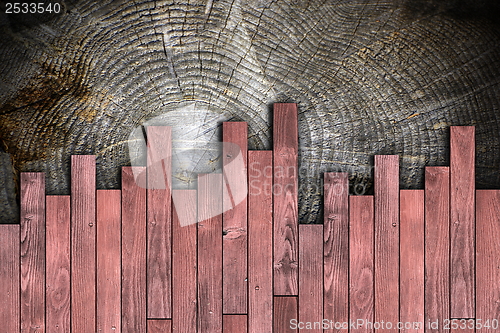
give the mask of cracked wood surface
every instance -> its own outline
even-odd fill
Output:
[[[499,151],[500,61],[498,26],[487,19],[499,9],[493,1],[461,1],[462,7],[455,7],[456,1],[388,0],[363,0],[330,2],[307,0],[274,2],[265,0],[119,1],[83,0],[64,4],[62,14],[3,15],[0,42],[0,139],[16,171],[44,171],[50,180],[47,194],[69,194],[69,164],[71,154],[97,154],[97,188],[119,188],[119,167],[129,163],[129,134],[144,122],[160,116],[159,123],[182,129],[192,162],[173,170],[173,181],[186,190],[196,181],[191,171],[210,172],[217,168],[217,153],[204,147],[220,140],[220,121],[248,121],[249,149],[270,149],[272,145],[270,105],[276,102],[297,102],[299,111],[299,164],[301,168],[299,196],[299,221],[304,222],[321,222],[321,174],[325,171],[350,173],[351,192],[372,191],[371,157],[375,154],[397,154],[401,156],[400,180],[403,188],[423,188],[423,165],[446,165],[448,158],[447,147],[448,125],[477,125],[477,185],[483,189],[500,185],[500,155],[489,151]],[[8,195],[2,195],[0,203],[8,211],[17,209]],[[2,173],[8,172],[10,163],[2,163]],[[2,222],[13,220],[6,212]]]

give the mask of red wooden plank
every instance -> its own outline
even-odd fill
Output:
[[[198,271],[198,332],[203,333],[211,333],[222,332],[222,222],[222,174],[200,174],[198,178]]]
[[[226,333],[247,333],[247,315],[224,315],[223,318],[223,328],[224,326],[223,332]]]
[[[71,322],[72,330],[76,332],[88,333],[95,332],[96,326],[96,283],[95,279],[96,269],[96,258],[95,195],[95,156],[87,155],[76,155],[71,157]]]
[[[274,296],[273,322],[274,332],[277,333],[293,333],[298,331],[298,297],[292,297]]]
[[[374,181],[375,193],[374,199],[375,217],[375,322],[390,322],[394,325],[392,329],[387,329],[386,332],[394,332],[398,331],[395,326],[399,319],[399,211],[399,156],[395,155],[375,155]]]
[[[348,177],[347,173],[324,173],[324,187],[325,191],[324,200],[324,282],[324,318],[335,318],[335,321],[342,322],[348,322],[349,317],[348,296],[348,290],[346,287],[348,284],[349,260],[348,219],[348,200],[349,190]]]
[[[120,237],[121,231],[121,190],[97,190],[97,256],[97,332],[121,332],[121,241]]]
[[[139,333],[146,332],[146,185],[145,168],[141,167],[122,167],[122,284],[121,288],[122,292],[122,332]]]
[[[248,151],[248,158],[249,165],[248,172],[249,185],[248,210],[248,268],[249,290],[248,326],[250,332],[261,332],[265,333],[272,332],[273,322],[273,282],[272,278],[273,272],[272,246],[273,236],[272,211],[272,151]]]
[[[45,332],[45,178],[43,173],[21,173],[21,204],[20,227],[21,246],[20,250],[21,288],[21,331],[26,331],[37,330],[40,332]]]
[[[46,322],[47,332],[58,332],[65,333],[70,332],[70,306],[71,302],[70,297],[70,221],[70,196],[47,196],[46,199]]]
[[[247,191],[247,174],[246,170],[247,160],[247,142],[248,138],[246,122],[223,122],[223,175],[224,179],[223,190],[223,272],[224,277],[223,292],[223,312],[227,314],[234,313],[247,313],[247,307]]]
[[[486,320],[490,319],[490,327],[492,319],[500,320],[500,259],[499,255],[500,251],[500,190],[479,190],[476,193],[476,285],[476,317],[482,319],[482,325]],[[499,331],[491,327],[489,328],[481,328],[479,332],[486,331]]]
[[[147,179],[147,258],[147,318],[171,318],[171,192],[171,157],[172,153],[171,140],[171,128],[166,126],[148,126],[147,131],[148,154]]]
[[[375,331],[368,326],[368,322],[374,322],[374,207],[373,196],[349,196],[349,218],[350,222],[349,243],[349,251],[350,263],[349,270],[350,274],[349,287],[349,299],[350,319],[356,322],[356,332],[366,333]]]
[[[306,325],[307,332],[323,332],[322,326],[323,314],[323,282],[321,278],[323,275],[323,225],[313,225],[301,224],[299,227],[299,305],[298,309],[299,321],[311,323],[311,326]]]
[[[424,333],[424,190],[400,190],[400,303],[400,322],[405,324],[405,332]]]
[[[171,320],[160,320],[148,319],[147,322],[147,332],[150,333],[170,333],[172,332],[171,328],[172,322]]]
[[[450,319],[449,306],[449,167],[425,167],[425,298],[425,314],[426,332],[441,332],[441,330],[428,325],[429,321],[433,322],[438,321],[439,325],[443,324],[445,319]]]
[[[298,226],[298,199],[297,195],[298,185],[298,177],[297,173],[298,167],[298,118],[297,105],[293,103],[275,103],[274,108],[273,152],[274,166],[273,174],[274,180],[273,188],[274,202],[274,295],[298,295],[298,246],[297,242]]]
[[[197,327],[197,228],[196,224],[197,218],[197,209],[196,198],[197,194],[195,190],[173,190],[172,193],[175,204],[173,208],[172,241],[172,287],[173,293],[172,306],[172,330],[178,333],[193,333],[198,332]]]
[[[20,263],[19,259],[20,253],[20,229],[19,225],[0,225],[0,264],[0,295],[3,295],[0,299],[0,321],[2,324],[2,330],[15,333],[20,331]]]
[[[475,130],[473,126],[451,126],[450,131],[450,216],[451,221],[450,234],[451,243],[450,272],[450,313],[453,318],[473,318],[475,314],[474,297],[475,293],[474,278],[474,270],[475,218],[474,214],[475,192]]]

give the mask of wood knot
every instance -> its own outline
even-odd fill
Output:
[[[236,239],[240,237],[245,234],[246,234],[246,230],[243,228],[235,227],[231,227],[233,228],[228,228],[223,230],[223,235],[225,239]]]
[[[327,218],[329,222],[331,222],[335,221],[338,217],[337,215],[329,215]]]

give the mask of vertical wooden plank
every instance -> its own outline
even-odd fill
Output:
[[[171,157],[172,153],[171,140],[171,128],[166,126],[147,126],[147,133],[148,154],[147,175],[147,290],[147,318],[171,318],[171,192]]]
[[[274,324],[273,325],[275,333],[293,333],[298,331],[298,297],[276,296],[274,298],[273,320]]]
[[[145,168],[141,167],[122,167],[122,288],[122,332],[139,333],[146,332],[146,181]]]
[[[21,273],[21,331],[32,331],[45,332],[45,178],[43,173],[21,173],[21,213],[20,217],[21,239],[20,257],[21,261],[20,265]]]
[[[171,333],[172,331],[171,326],[173,321],[169,320],[160,320],[148,319],[147,322],[147,332],[150,333]]]
[[[117,333],[121,332],[121,240],[120,236],[121,232],[121,190],[97,190],[97,256],[97,332],[113,332]]]
[[[20,263],[19,259],[20,253],[20,225],[0,225],[0,264],[0,295],[3,295],[0,299],[0,321],[2,324],[2,329],[6,332],[20,332]]]
[[[224,326],[223,332],[226,333],[247,333],[247,315],[224,315],[223,318],[223,328]]]
[[[274,204],[273,214],[274,226],[274,295],[298,295],[298,246],[297,242],[298,228],[298,198],[297,194],[298,186],[298,177],[297,173],[298,165],[298,118],[297,105],[293,103],[275,103],[273,117],[273,172],[274,182],[273,186]]]
[[[348,322],[349,316],[349,308],[348,287],[349,257],[348,201],[349,189],[348,190],[348,173],[325,173],[324,176],[324,246],[324,319],[335,318],[335,321],[342,322]],[[333,331],[347,331],[347,328]]]
[[[172,242],[172,289],[173,293],[172,306],[172,330],[178,333],[193,333],[198,332],[197,327],[197,228],[196,224],[197,220],[197,209],[196,198],[197,194],[195,190],[173,190],[172,193],[175,204],[173,207]]]
[[[227,314],[247,313],[247,194],[247,139],[247,122],[223,122],[223,177],[224,181],[223,188],[223,266],[223,312]]]
[[[424,190],[400,190],[400,303],[400,320],[405,326],[405,332],[424,333]]]
[[[298,309],[299,321],[312,323],[311,328],[305,327],[310,332],[314,332],[318,333],[323,332],[322,326],[323,314],[323,282],[321,277],[323,276],[323,225],[303,224],[299,226],[299,288]]]
[[[451,126],[450,131],[450,217],[451,221],[450,232],[451,247],[450,268],[450,297],[451,317],[456,318],[473,318],[475,314],[475,301],[474,268],[475,224],[474,208],[475,200],[475,130],[473,126]]]
[[[441,329],[429,324],[438,321],[439,325],[443,324],[444,320],[450,318],[449,305],[449,204],[450,200],[449,177],[449,167],[425,167],[425,298],[425,332],[441,332]]]
[[[198,178],[198,278],[198,332],[203,333],[213,333],[222,332],[222,222],[222,174],[200,174]]]
[[[492,321],[497,318],[497,324],[500,325],[500,285],[500,259],[499,255],[500,251],[500,190],[478,190],[476,193],[476,228],[476,293],[476,317],[482,319],[482,325],[489,319],[489,327],[483,327],[479,331],[498,331],[498,326],[495,330]]]
[[[72,330],[84,333],[94,333],[96,328],[96,283],[95,279],[96,269],[96,238],[95,215],[96,211],[95,202],[95,186],[96,182],[95,173],[95,156],[87,155],[76,155],[71,157],[71,322]]]
[[[248,172],[249,191],[248,204],[248,265],[249,293],[248,324],[249,332],[271,333],[273,326],[273,282],[272,278],[273,270],[272,246],[273,238],[272,209],[272,151],[248,151],[248,158],[249,165]]]
[[[70,206],[71,199],[70,196],[47,196],[46,199],[46,322],[47,332],[56,332],[65,333],[70,332],[70,291],[71,287],[70,282]]]
[[[399,200],[399,156],[395,155],[375,155],[375,179],[374,177],[375,185],[374,207],[375,211],[375,322],[390,322],[394,324],[394,328],[385,330],[388,332],[394,332],[398,331],[395,326],[399,319]]]
[[[350,260],[349,273],[349,303],[350,319],[356,322],[356,331],[362,333],[374,332],[374,330],[368,326],[368,322],[374,322],[374,205],[373,196],[349,196],[349,221],[350,226],[349,230],[349,246],[350,250],[349,255]]]

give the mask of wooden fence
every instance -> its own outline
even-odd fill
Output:
[[[223,173],[198,175],[198,190],[172,190],[169,185],[171,178],[170,129],[166,127],[147,127],[148,165],[144,167],[123,167],[121,190],[96,190],[95,156],[72,156],[71,196],[46,196],[44,174],[24,172],[21,176],[21,225],[0,225],[0,323],[2,332],[71,332],[75,333],[106,332],[148,333],[165,332],[199,333],[333,332],[450,332],[497,331],[500,309],[500,190],[475,190],[474,175],[474,127],[451,127],[450,167],[425,167],[425,190],[399,190],[399,156],[375,155],[375,195],[349,196],[347,173],[324,173],[324,225],[299,225],[297,214],[297,161],[298,143],[297,108],[295,104],[274,104],[274,151],[247,151],[247,124],[242,122],[223,123],[223,141],[235,144],[223,146]]]

